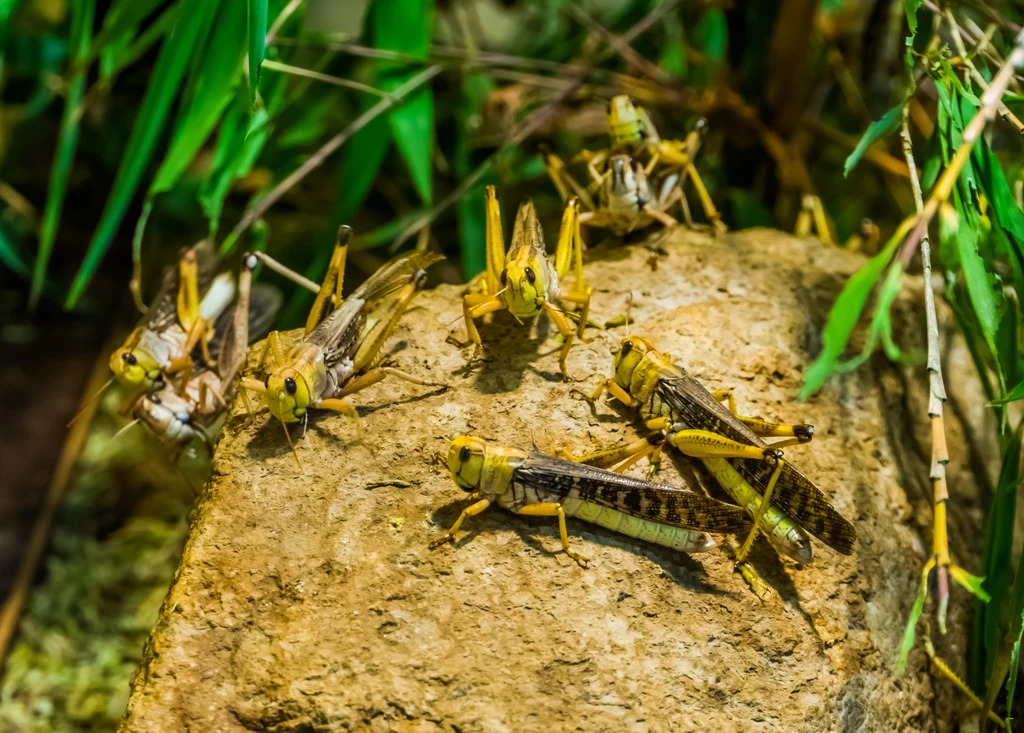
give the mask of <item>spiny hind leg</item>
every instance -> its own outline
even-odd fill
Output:
[[[693,164],[690,163],[685,166],[685,171],[693,184],[697,192],[706,216],[713,229],[714,233],[718,234],[723,232],[725,228],[721,221],[721,217],[714,204],[700,176]]]
[[[571,549],[567,533],[564,511],[560,503],[550,502],[549,503],[529,504],[517,509],[518,514],[530,516],[556,516],[558,520],[561,546],[568,556],[578,563],[581,567],[586,568],[588,562],[587,558]]]
[[[459,529],[466,518],[472,516],[476,516],[485,510],[490,506],[491,502],[486,499],[481,499],[463,510],[458,518],[451,528],[441,536],[432,540],[427,547],[432,550],[444,544],[455,542],[455,534]]]
[[[397,369],[385,366],[378,366],[350,380],[338,394],[338,398],[343,399],[367,388],[383,380],[389,375],[421,386],[447,386],[425,380]]]
[[[725,401],[731,413],[750,428],[757,435],[761,437],[778,437],[787,439],[772,444],[773,449],[810,442],[814,433],[814,427],[809,424],[789,424],[775,423],[756,416],[747,416],[739,414],[733,394],[731,389],[721,389],[712,391],[712,396],[719,402]]]

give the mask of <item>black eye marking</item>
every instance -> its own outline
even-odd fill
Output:
[[[532,268],[528,267],[524,271],[527,279],[530,284],[534,284],[536,280],[536,275]]]
[[[137,358],[133,355],[135,354],[127,353],[123,355],[124,361],[130,365],[134,366],[137,362]]]
[[[288,394],[294,395],[297,390],[297,386],[295,380],[292,378],[286,378],[284,384],[285,384],[285,388]]]
[[[507,285],[507,269],[503,269],[501,273],[500,274],[500,281],[503,287]]]
[[[620,354],[623,357],[627,356],[631,351],[633,347],[633,343],[630,341],[625,341],[622,346]]]
[[[160,399],[157,395],[153,395],[150,397],[150,401],[155,404],[162,404],[162,403]]]
[[[471,449],[467,446],[463,446],[459,452],[459,458],[460,462],[466,462],[470,459],[471,455]]]

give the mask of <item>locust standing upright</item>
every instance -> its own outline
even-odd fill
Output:
[[[260,362],[261,370],[268,356],[272,356],[274,365],[264,382],[243,377],[242,388],[265,394],[271,415],[286,424],[304,420],[309,408],[334,410],[354,415],[356,410],[345,398],[391,375],[422,385],[430,383],[396,369],[377,364],[380,351],[418,291],[425,285],[427,267],[444,258],[433,253],[413,252],[400,255],[381,267],[347,298],[341,298],[344,269],[351,229],[342,226],[327,274],[308,317],[304,337],[287,352],[283,349],[277,331],[270,334]]]
[[[591,180],[589,186],[584,186],[571,175],[562,161],[555,155],[545,153],[545,167],[564,200],[573,195],[581,197],[586,213],[582,223],[609,228],[621,235],[655,221],[670,227],[677,222],[666,212],[677,202],[681,205],[687,223],[692,224],[688,205],[682,190],[684,176],[691,180],[710,224],[717,231],[721,226],[720,217],[693,163],[707,125],[701,120],[684,141],[662,140],[645,109],[634,104],[627,95],[618,95],[611,100],[608,116],[609,147],[595,152],[584,150],[573,160],[585,162]],[[596,203],[590,196],[595,192],[599,195]],[[628,169],[633,175],[625,175]]]
[[[716,544],[707,533],[726,533],[747,530],[750,524],[743,509],[717,501],[702,494],[642,480],[544,454],[535,449],[529,452],[496,445],[477,437],[463,435],[449,444],[447,466],[459,487],[480,497],[478,501],[466,508],[448,531],[430,544],[432,549],[451,541],[467,517],[477,515],[494,503],[521,515],[558,517],[561,548],[582,566],[587,559],[570,548],[565,521],[566,516],[574,516],[626,535],[688,553],[706,551]]]
[[[808,425],[779,425],[756,418],[737,415],[730,391],[709,393],[698,381],[673,364],[670,357],[657,351],[648,339],[629,336],[622,341],[616,355],[614,377],[599,384],[590,401],[596,401],[606,389],[624,404],[636,408],[650,429],[664,432],[667,441],[686,455],[701,459],[725,490],[754,517],[754,528],[737,554],[738,569],[756,590],[763,585],[746,559],[758,530],[763,531],[775,549],[801,563],[810,562],[813,555],[808,532],[842,554],[851,554],[856,537],[855,528],[830,505],[817,487],[782,456],[780,447],[810,441],[814,429]],[[660,449],[646,440],[595,453],[580,459],[607,466],[625,457],[627,466],[646,453],[656,457]],[[781,440],[770,445],[761,438],[778,436]],[[728,398],[729,410],[719,401]]]
[[[543,233],[532,200],[521,203],[515,222],[510,249],[505,253],[496,189],[488,185],[486,192],[486,268],[481,291],[464,295],[463,305],[468,341],[457,345],[475,344],[477,351],[482,350],[482,342],[474,320],[498,310],[507,310],[519,321],[535,317],[542,311],[549,316],[564,340],[559,360],[562,376],[568,380],[566,360],[575,335],[582,339],[589,311],[591,292],[584,279],[578,199],[571,199],[565,208],[553,262],[547,256]],[[562,301],[578,306],[579,328],[574,331],[567,315],[559,306]],[[572,289],[564,289],[563,282],[571,272],[575,277]]]

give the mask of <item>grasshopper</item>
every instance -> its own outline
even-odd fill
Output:
[[[201,367],[194,372],[181,394],[169,384],[157,391],[143,396],[136,404],[134,414],[159,441],[177,453],[194,440],[199,438],[212,454],[214,438],[223,422],[245,360],[250,341],[268,330],[280,306],[281,296],[279,291],[268,286],[252,288],[252,271],[257,261],[255,256],[246,253],[243,258],[238,284],[238,296],[233,309],[217,320],[214,338],[208,347],[217,360],[214,368]]]
[[[545,153],[545,163],[563,199],[578,195],[587,210],[580,214],[580,224],[610,229],[616,236],[622,236],[656,222],[669,229],[679,223],[667,211],[676,203],[683,202],[678,173],[669,173],[663,178],[657,196],[653,194],[646,169],[627,155],[615,155],[610,158],[607,172],[598,181],[598,197],[596,205],[586,203],[591,200],[589,192],[578,184],[565,169],[564,164],[553,154]]]
[[[186,374],[176,382],[180,393],[189,379],[188,374],[193,364],[192,352],[198,345],[206,363],[212,366],[208,345],[213,333],[210,325],[227,307],[234,296],[234,287],[228,274],[217,276],[219,260],[210,242],[204,241],[181,253],[177,268],[169,268],[165,273],[158,293],[140,322],[123,345],[111,355],[110,366],[115,378],[127,390],[121,410],[126,413],[141,395],[161,388],[167,376]]]
[[[820,490],[788,461],[784,461],[780,447],[807,442],[813,437],[812,425],[783,425],[738,415],[731,393],[727,390],[712,393],[656,349],[648,339],[629,336],[622,341],[615,357],[614,377],[600,383],[589,400],[594,403],[605,390],[626,405],[636,408],[650,430],[663,431],[669,444],[691,457],[700,459],[726,491],[755,518],[753,528],[737,554],[737,567],[755,590],[764,585],[746,559],[758,531],[763,532],[776,550],[803,564],[814,558],[808,532],[841,554],[851,554],[856,538],[855,528],[830,505]],[[606,466],[625,458],[628,466],[646,454],[656,461],[661,448],[646,440],[594,453],[580,460]],[[769,445],[762,437],[782,438]],[[728,400],[728,410],[721,402]]]
[[[573,160],[585,162],[591,181],[588,188],[576,181],[559,158],[550,154],[545,154],[545,165],[550,177],[564,200],[570,195],[579,195],[588,212],[593,214],[589,221],[592,225],[611,228],[618,236],[646,225],[654,220],[670,227],[676,223],[667,213],[670,206],[679,201],[688,225],[692,225],[688,204],[683,193],[683,174],[691,180],[713,230],[721,229],[720,217],[693,163],[706,128],[705,120],[699,120],[695,128],[684,141],[662,140],[645,109],[634,104],[627,95],[618,95],[611,100],[608,118],[609,148],[595,152],[586,150],[580,152]],[[644,178],[657,184],[648,187],[647,196],[643,196],[646,181],[632,184],[626,180],[611,184],[608,179],[621,174],[618,169],[633,166],[618,157],[626,156],[638,162],[634,172],[642,169]],[[623,213],[623,205],[633,198],[641,198],[642,202],[638,208],[647,215],[635,217],[631,228],[627,228],[628,219]],[[649,191],[656,188],[659,193],[657,199],[651,196]],[[597,192],[599,197],[595,207],[591,192]]]
[[[747,530],[751,524],[742,508],[723,503],[699,493],[633,478],[617,473],[547,455],[535,449],[529,452],[493,444],[475,436],[461,436],[450,443],[446,464],[459,488],[480,498],[466,508],[448,531],[430,543],[431,550],[453,540],[466,517],[477,515],[494,503],[520,515],[557,517],[562,549],[579,564],[586,567],[587,559],[570,548],[566,529],[566,516],[573,516],[626,535],[688,553],[707,551],[716,544],[707,533],[727,533]]]
[[[376,364],[379,352],[413,299],[426,282],[426,268],[444,258],[439,255],[421,252],[402,254],[384,265],[347,298],[341,298],[344,268],[351,228],[342,226],[328,271],[307,320],[305,336],[287,352],[283,350],[278,332],[270,332],[260,362],[261,370],[270,354],[275,365],[264,382],[246,377],[241,381],[243,389],[265,394],[270,414],[286,425],[306,419],[308,409],[329,409],[356,416],[355,409],[345,398],[391,375],[423,386],[430,383],[396,369]]]
[[[582,339],[589,311],[591,292],[584,278],[582,256],[583,244],[580,229],[579,199],[574,198],[569,201],[564,212],[553,261],[547,257],[543,233],[532,200],[521,203],[515,222],[510,249],[505,253],[497,194],[493,185],[486,188],[486,268],[482,292],[466,294],[462,300],[468,340],[464,342],[454,341],[459,346],[475,344],[477,354],[482,350],[482,342],[474,320],[498,310],[507,310],[520,322],[546,312],[564,340],[558,362],[564,379],[569,380],[566,361],[575,335]],[[575,332],[565,312],[557,306],[563,301],[579,307],[579,326]],[[571,271],[575,276],[572,290],[563,290],[561,284]]]

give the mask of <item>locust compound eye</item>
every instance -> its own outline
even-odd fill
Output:
[[[289,394],[293,395],[297,392],[297,387],[296,383],[294,379],[289,377],[284,380],[285,389]]]
[[[503,287],[507,286],[507,281],[508,277],[507,273],[507,269],[503,269],[500,275],[500,282]]]
[[[467,446],[463,446],[459,452],[459,461],[465,463],[470,459],[471,455],[471,449]]]
[[[156,394],[150,396],[150,401],[154,404],[158,404],[156,405],[162,404],[161,400]]]
[[[128,364],[132,366],[136,365],[137,361],[136,357],[131,353],[125,353],[122,358]]]
[[[627,356],[631,351],[633,347],[632,341],[625,341],[622,345],[620,353],[621,357]]]
[[[528,281],[531,285],[535,283],[536,279],[536,275],[532,268],[526,267],[524,272]]]

